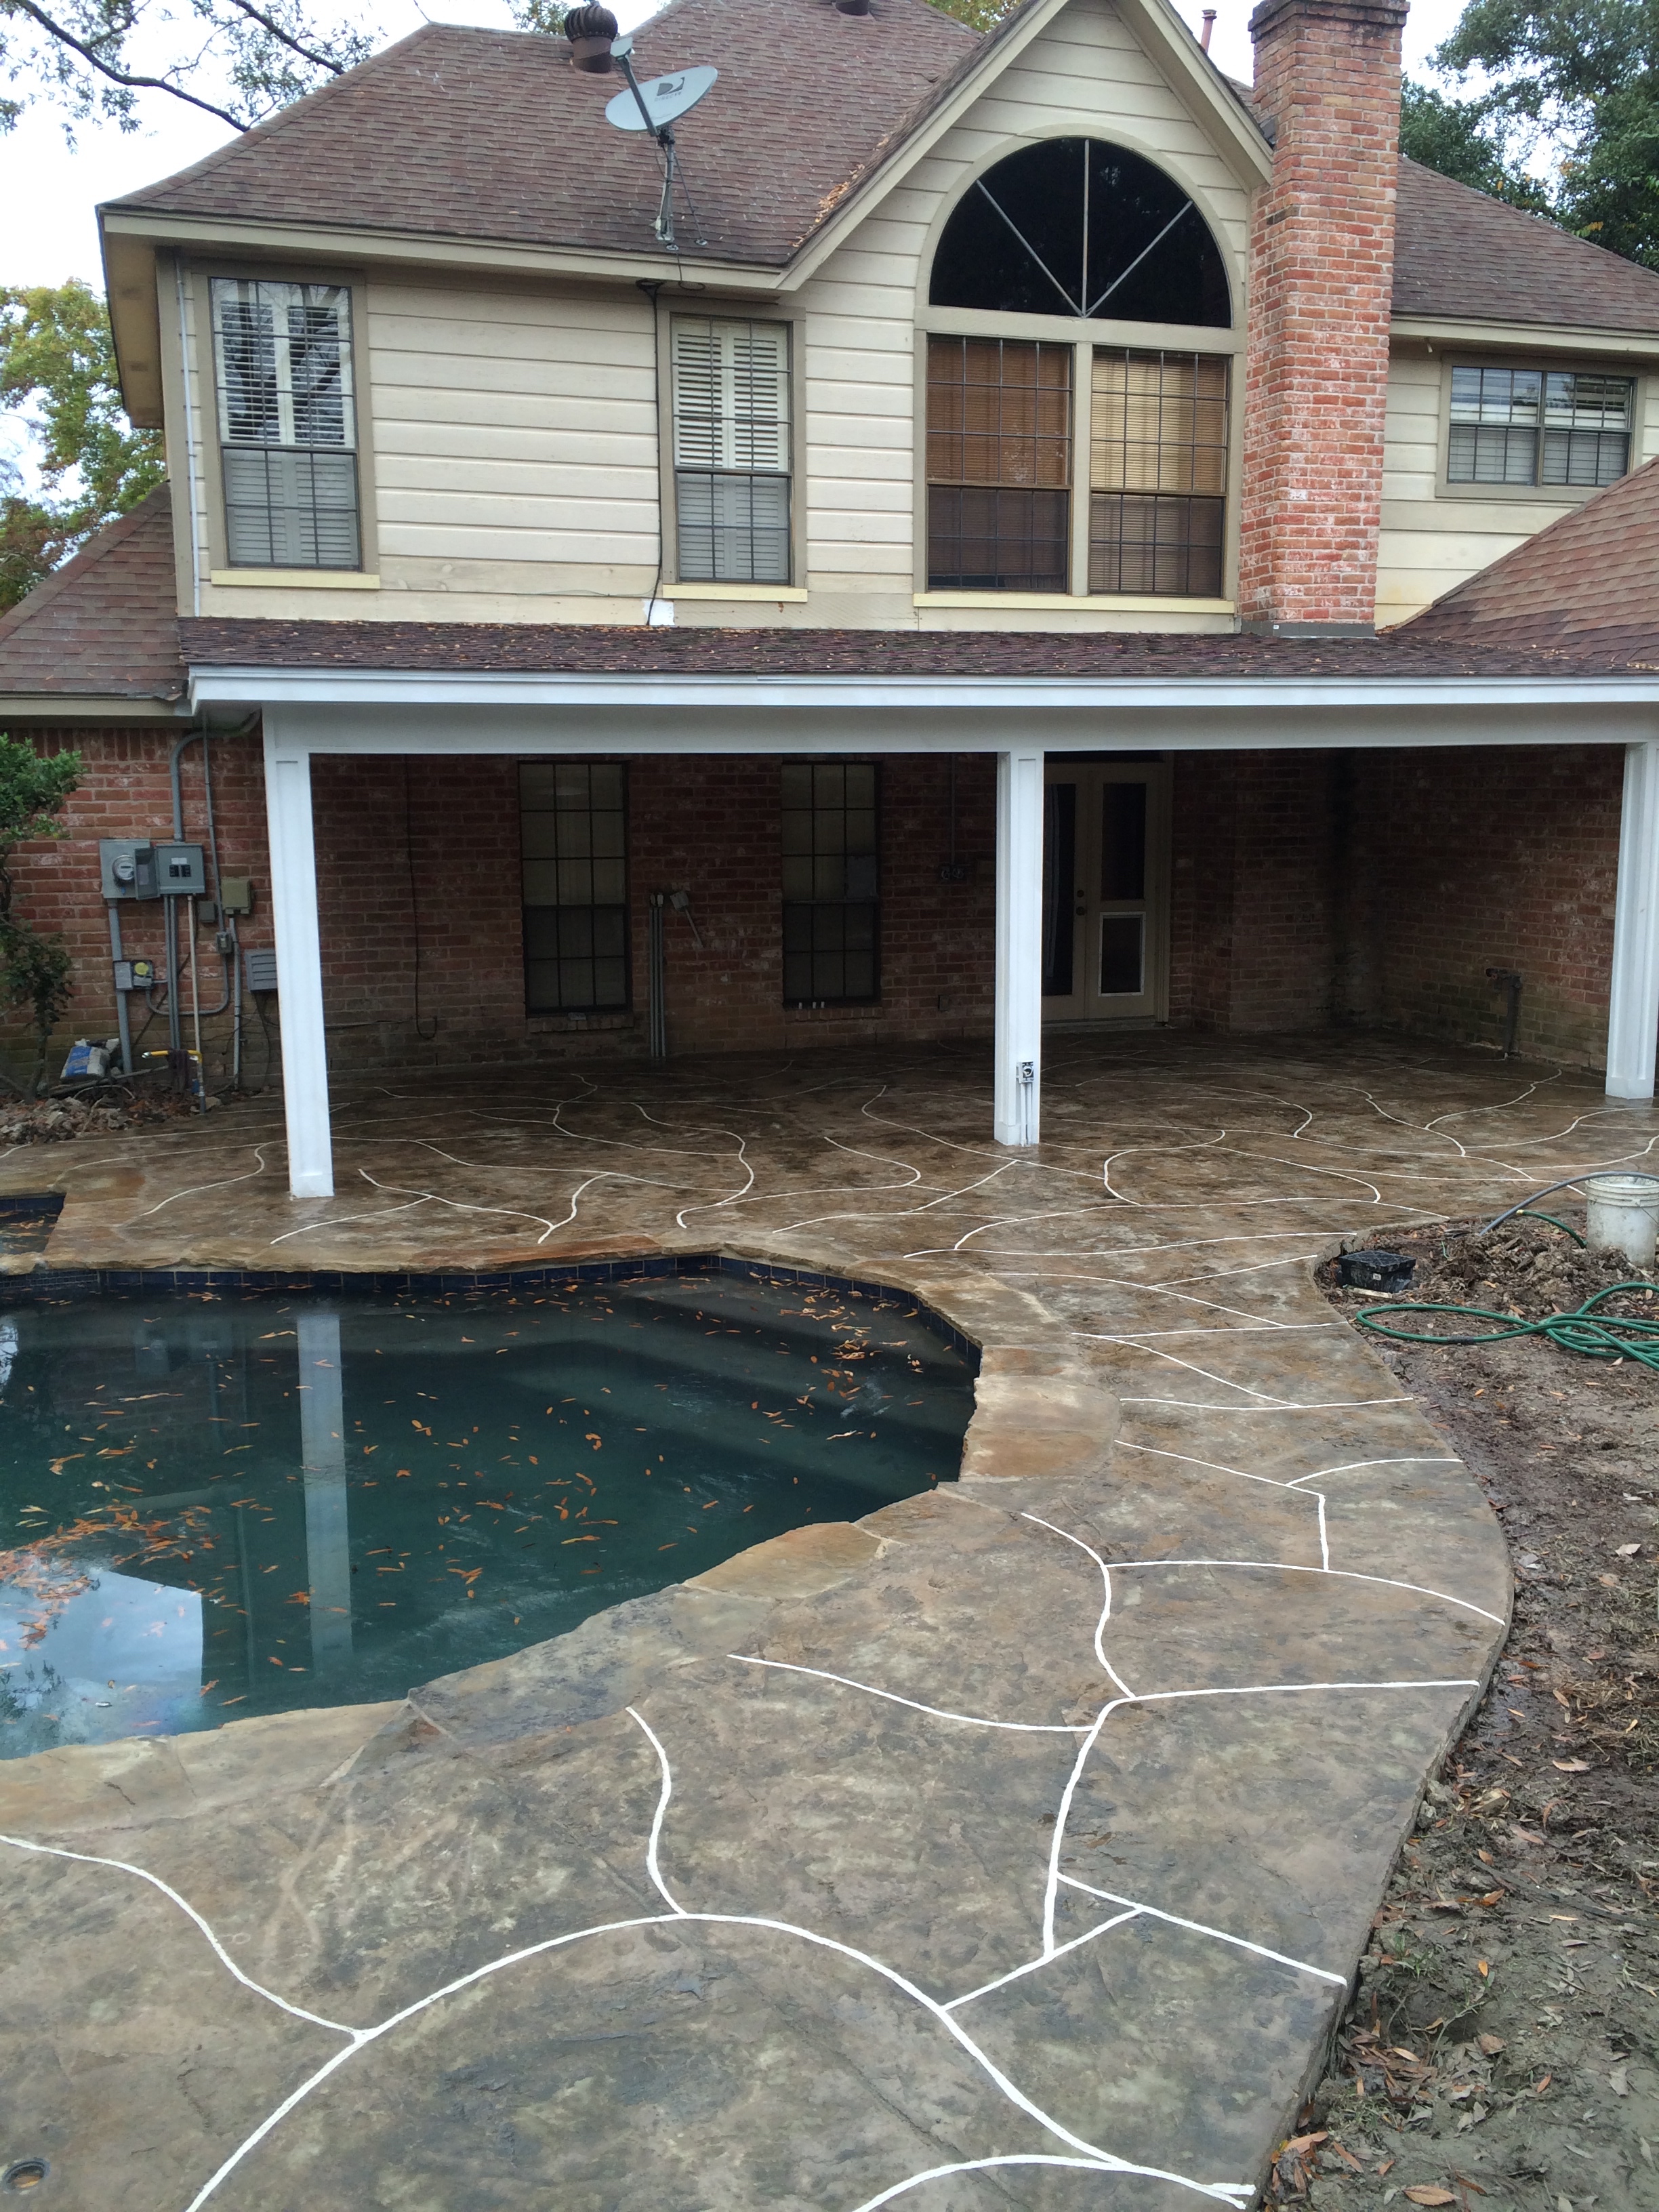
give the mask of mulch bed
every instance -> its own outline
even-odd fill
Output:
[[[1355,2212],[1391,2203],[1480,2212],[1612,2212],[1659,2203],[1659,1374],[1632,1362],[1590,1360],[1534,1337],[1484,1346],[1409,1347],[1367,1336],[1480,1481],[1509,1540],[1517,1583],[1513,1626],[1486,1698],[1428,1794],[1379,1912],[1325,2080],[1273,2168],[1269,2199]],[[1378,1240],[1419,1261],[1409,1296],[1540,1318],[1639,1272],[1621,1258],[1584,1253],[1547,1224],[1522,1219],[1485,1238],[1429,1230]],[[1331,1301],[1347,1317],[1380,1296],[1339,1289],[1324,1269]],[[1658,1283],[1612,1304],[1632,1314],[1659,1314]],[[1583,1213],[1550,1206],[1582,1231]]]

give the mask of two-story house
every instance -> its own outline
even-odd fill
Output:
[[[568,40],[430,27],[102,218],[117,349],[132,419],[165,428],[170,483],[0,623],[0,714],[86,759],[68,842],[24,861],[23,896],[71,934],[80,960],[76,1030],[115,1026],[96,838],[157,834],[207,842],[206,898],[117,904],[124,950],[159,963],[127,1011],[179,1030],[193,991],[216,1066],[278,1018],[294,1190],[331,1190],[328,1068],[992,1036],[998,1139],[1036,1139],[1044,1024],[1295,1030],[1340,1020],[1495,1038],[1505,1004],[1488,971],[1520,975],[1521,1048],[1606,1069],[1615,1096],[1650,1097],[1659,1004],[1659,627],[1646,611],[1659,428],[1659,276],[1397,158],[1401,0],[1264,0],[1251,91],[1221,76],[1164,0],[1029,0],[984,38],[914,0],[674,0],[635,40],[636,80],[718,73],[664,144],[645,129],[593,10]]]

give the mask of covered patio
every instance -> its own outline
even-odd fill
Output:
[[[1247,2202],[1309,2087],[1420,1787],[1480,1696],[1510,1607],[1505,1547],[1478,1485],[1312,1283],[1316,1257],[1390,1225],[1494,1209],[1566,1173],[1649,1158],[1659,1116],[1583,1076],[1448,1049],[1335,1039],[1279,1044],[1145,1034],[1050,1037],[1042,1145],[1011,1152],[990,1137],[990,1054],[963,1046],[340,1081],[332,1101],[336,1194],[290,1198],[280,1113],[258,1101],[178,1133],[72,1145],[0,1163],[6,1187],[67,1193],[46,1258],[59,1281],[179,1279],[206,1297],[276,1273],[324,1293],[342,1273],[449,1282],[713,1254],[910,1291],[979,1346],[978,1403],[958,1482],[838,1528],[803,1528],[514,1657],[414,1691],[406,1704],[293,1715],[196,1736],[51,1753],[0,1769],[11,1915],[9,2076],[79,2150],[86,2202],[353,2205],[453,2171],[481,2205],[541,2189],[568,2204],[874,2207],[902,2197],[957,2208]],[[33,2055],[75,2039],[97,2009],[99,2065],[43,2076]],[[213,2045],[212,2098],[186,2094],[180,2056]]]

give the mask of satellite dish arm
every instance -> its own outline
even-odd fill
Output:
[[[632,40],[630,33],[613,41],[611,49],[612,58],[619,61],[628,85],[638,108],[643,127],[660,143],[670,143],[668,125],[659,125],[653,117],[645,101],[631,64]]]

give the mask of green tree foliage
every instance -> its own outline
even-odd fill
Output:
[[[307,0],[0,0],[0,130],[9,128],[26,108],[37,104],[56,106],[68,125],[89,118],[112,121],[136,129],[138,97],[153,89],[243,128],[367,58],[377,43],[371,29],[352,16],[313,12]]]
[[[1475,99],[1448,105],[1472,113],[1477,131],[1504,149],[1505,168],[1512,176],[1540,149],[1550,157],[1554,173],[1543,187],[1550,215],[1564,228],[1650,267],[1659,268],[1659,0],[1474,0],[1434,57],[1437,68],[1477,86]]]
[[[0,407],[23,414],[35,441],[42,496],[31,498],[18,488],[15,470],[0,494],[0,608],[14,604],[97,529],[143,497],[165,474],[161,433],[131,428],[121,407],[109,322],[102,298],[82,281],[74,278],[62,287],[0,288]]]
[[[981,33],[991,31],[1018,4],[1018,0],[931,0],[931,3],[940,12],[951,16]]]
[[[1413,161],[1481,191],[1537,214],[1549,216],[1553,210],[1550,191],[1512,155],[1501,126],[1489,115],[1486,101],[1450,100],[1435,88],[1407,80],[1402,88],[1400,150]]]
[[[52,1036],[72,995],[70,953],[61,937],[40,932],[15,911],[15,887],[9,866],[17,846],[27,841],[65,836],[61,811],[79,781],[82,762],[77,752],[42,757],[28,743],[0,734],[0,994],[12,1007],[27,1010],[38,1053],[30,1087],[37,1094],[43,1089]]]

